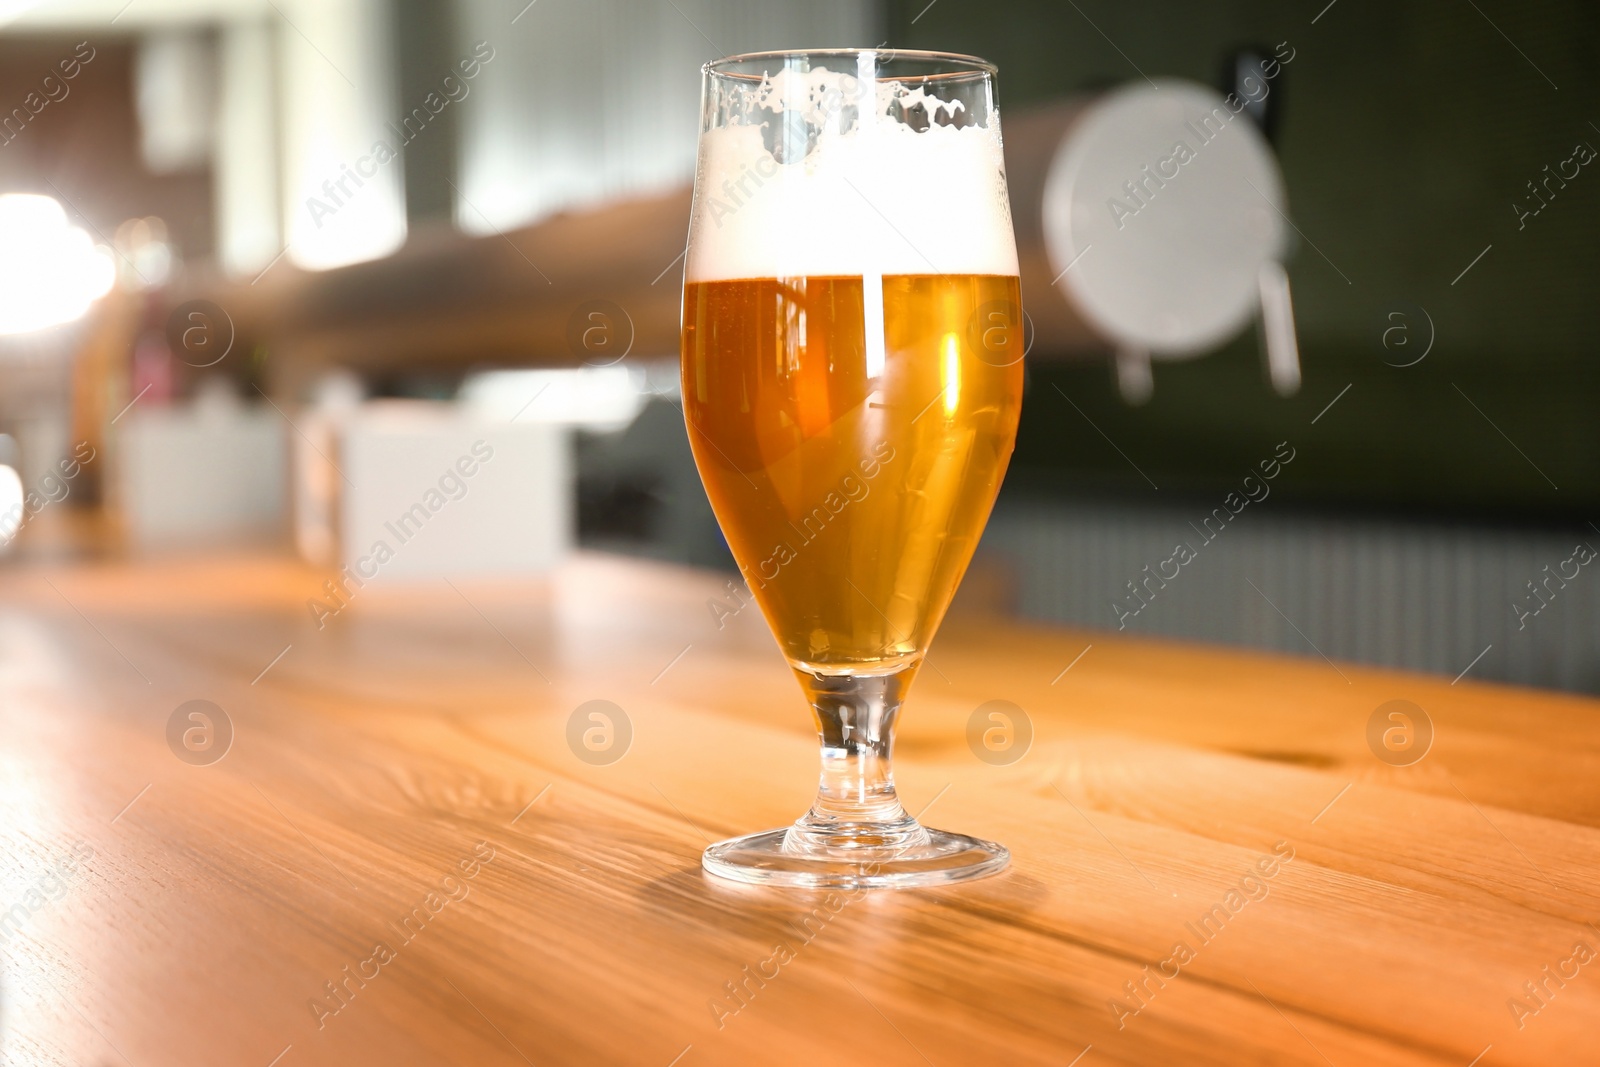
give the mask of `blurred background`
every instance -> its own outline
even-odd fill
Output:
[[[1600,488],[1600,376],[1590,320],[1600,273],[1600,173],[1589,174],[1599,141],[1600,10],[1576,0],[1356,3],[883,0],[0,0],[0,464],[2,566],[41,559],[217,551],[294,551],[338,578],[539,573],[581,548],[733,570],[694,469],[676,396],[678,307],[703,62],[742,50],[879,44],[975,53],[998,63],[1027,312],[1028,392],[1013,466],[963,597],[980,609],[1127,632],[1242,644],[1482,679],[1600,692]],[[1172,128],[1190,127],[1197,159],[1172,162]]]

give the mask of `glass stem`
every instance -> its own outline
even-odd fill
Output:
[[[788,845],[802,849],[900,848],[920,842],[927,834],[902,807],[895,790],[892,763],[894,730],[901,703],[916,669],[913,665],[897,672],[871,675],[820,674],[797,668],[796,672],[808,696],[818,726],[821,749],[821,772],[817,798],[809,812],[790,829]]]

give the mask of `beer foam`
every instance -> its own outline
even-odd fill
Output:
[[[752,85],[735,122],[702,133],[685,276],[689,282],[771,277],[955,273],[1017,275],[1018,266],[1006,187],[998,110],[991,108],[985,126],[970,121],[959,101],[946,102],[896,81],[867,82],[869,95],[851,75],[825,70],[785,70]],[[900,118],[908,111],[928,120],[921,131]]]

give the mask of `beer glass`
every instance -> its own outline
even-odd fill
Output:
[[[1012,451],[1023,387],[1021,310],[992,65],[976,58],[928,52],[835,50],[740,55],[704,67],[702,122],[685,276],[681,342],[683,407],[697,468],[734,557],[812,708],[821,739],[821,781],[815,805],[791,826],[721,842],[706,849],[702,866],[712,874],[749,883],[826,887],[922,886],[983,876],[1003,869],[1009,853],[999,844],[921,826],[896,796],[891,763],[894,729],[901,705],[979,540]]]

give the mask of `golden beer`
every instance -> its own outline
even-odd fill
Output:
[[[1016,277],[953,274],[883,276],[880,311],[866,306],[861,277],[807,277],[689,282],[684,297],[682,388],[690,438],[704,483],[736,561],[787,657],[795,666],[822,672],[875,672],[916,664],[949,605],[987,520],[1012,450],[1022,390],[1021,338],[1015,322],[1019,296]],[[868,345],[868,321],[880,315],[882,346]]]

